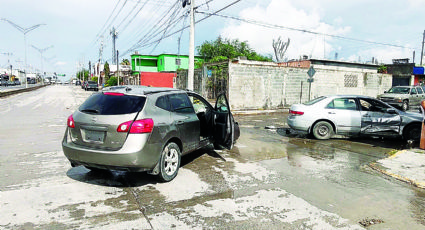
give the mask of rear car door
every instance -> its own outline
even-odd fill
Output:
[[[181,139],[183,146],[183,152],[188,152],[197,148],[199,144],[200,140],[200,124],[199,120],[189,99],[186,93],[180,93],[178,94],[172,94],[168,95],[169,101],[171,105],[173,113],[173,123],[177,129]]]
[[[411,106],[418,105],[420,103],[421,99],[417,91],[417,88],[413,87],[410,90],[409,98],[410,102],[409,105]]]
[[[416,89],[418,93],[419,103],[419,105],[421,101],[424,100],[424,95],[425,97],[422,87],[417,86]]]
[[[235,139],[235,126],[234,128],[235,123],[233,117],[231,113],[229,104],[225,94],[220,94],[217,98],[215,105],[214,124],[214,137],[215,143],[226,148],[230,150],[233,146]]]
[[[361,124],[361,117],[360,112],[357,105],[355,97],[344,97],[342,98],[336,98],[329,103],[325,109],[327,113],[327,118],[333,121],[336,127],[337,134],[346,134],[350,133],[353,134],[357,134],[360,132]]]
[[[361,109],[361,121],[362,125],[361,129],[361,133],[367,135],[380,135],[378,136],[398,135],[400,129],[401,119],[400,115],[396,111],[395,109],[378,100],[370,98],[360,98],[359,102]],[[393,112],[389,112],[389,108]]]

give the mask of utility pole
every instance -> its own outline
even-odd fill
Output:
[[[10,56],[14,55],[12,54],[14,53],[0,53],[0,54],[5,55],[9,56],[8,57],[8,64],[11,68],[12,65],[10,63]],[[10,75],[12,76],[12,71]]]
[[[102,34],[101,39],[99,51],[99,55],[98,68],[96,72],[98,75],[99,73],[98,78],[98,85],[100,84],[100,80],[101,76],[100,73],[100,69],[99,69],[102,62],[103,49],[104,45],[103,40],[103,36]],[[102,82],[103,84],[103,79]]]
[[[116,54],[116,56],[117,70],[116,69],[117,73],[117,84],[119,87],[119,62],[118,64],[119,60],[119,52],[117,49]]]
[[[424,54],[424,50],[425,36],[425,29],[423,35],[422,48],[421,55],[420,64],[422,67],[422,63]]]
[[[91,80],[91,61],[89,61],[89,77]]]
[[[195,2],[196,1],[192,0],[190,2],[190,30],[189,49],[189,57],[188,76],[187,89],[192,90],[194,89],[194,60],[195,34],[195,27],[194,8]]]
[[[118,33],[115,29],[115,27],[113,27],[110,33],[112,36],[112,45],[113,43],[112,52],[112,60],[115,61],[116,61],[116,49],[115,47],[116,43],[116,39],[118,35]]]

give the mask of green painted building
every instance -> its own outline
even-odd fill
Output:
[[[157,55],[142,55],[138,53],[131,55],[131,65],[133,73],[148,72],[174,72],[178,69],[188,69],[189,61],[189,57],[184,55],[165,54]],[[195,56],[195,60],[203,60],[200,58]]]

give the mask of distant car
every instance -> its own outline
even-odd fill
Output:
[[[97,91],[99,90],[97,82],[93,81],[87,81],[85,88],[86,91],[91,90]]]
[[[377,99],[365,96],[353,95],[337,95],[335,96],[325,96],[319,97],[303,104],[295,104],[291,106],[287,120],[289,127],[295,130],[311,134],[318,139],[329,139],[335,134],[350,136],[400,136],[408,140],[420,140],[421,126],[423,118],[422,114],[418,113],[406,112],[401,111]]]
[[[17,79],[14,80],[15,85],[21,85],[21,82]]]
[[[80,80],[76,80],[75,83],[75,85],[81,85],[81,81]]]
[[[92,170],[146,171],[157,176],[163,181],[171,181],[177,175],[181,162],[181,156],[212,144],[218,148],[223,147],[231,149],[239,136],[239,127],[232,116],[226,96],[222,94],[218,97],[214,108],[206,99],[196,93],[178,89],[135,86],[119,86],[107,88],[90,96],[73,114],[68,117],[67,126],[62,144],[63,152],[70,162],[72,167],[82,165]]]
[[[35,78],[27,78],[27,84],[36,84],[36,82]]]
[[[378,95],[378,97],[377,98],[386,103],[399,108],[404,111],[406,111],[412,106],[419,106],[421,101],[425,99],[425,93],[422,87],[418,86],[396,86],[394,87],[393,87],[389,90],[384,92],[384,94]]]

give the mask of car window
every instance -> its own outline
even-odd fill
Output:
[[[168,97],[166,96],[162,96],[158,98],[155,104],[158,107],[165,110],[170,111],[171,111],[171,107],[169,103]]]
[[[421,87],[416,87],[418,94],[423,94],[423,91]]]
[[[361,110],[365,111],[380,112],[384,112],[390,107],[387,105],[378,100],[364,98],[359,99]]]
[[[417,94],[417,92],[416,88],[412,88],[411,90],[411,94]]]
[[[91,96],[79,107],[79,111],[86,113],[102,115],[116,115],[133,113],[138,112],[142,109],[145,103],[146,99],[145,97],[133,96],[120,94],[114,95],[106,94],[102,93],[98,93]]]
[[[192,103],[195,113],[199,114],[197,113],[207,112],[210,108],[205,102],[196,96],[194,96],[190,95],[189,98]]]
[[[168,96],[170,103],[173,110],[173,111],[181,113],[194,113],[194,110],[192,104],[189,100],[188,96],[185,94],[172,94]]]
[[[326,106],[326,108],[331,109],[335,109],[352,110],[357,110],[357,106],[354,98],[336,98]]]

